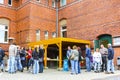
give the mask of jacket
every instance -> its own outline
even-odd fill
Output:
[[[112,60],[114,57],[114,51],[112,47],[111,47],[109,48],[108,49],[108,60]]]
[[[90,48],[86,48],[86,57],[90,58],[91,56],[91,52]]]
[[[9,46],[9,58],[11,56],[15,57],[17,53],[17,47],[16,46],[12,44],[12,45]]]

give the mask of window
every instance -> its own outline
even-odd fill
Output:
[[[56,32],[52,32],[52,37],[55,38],[56,36]]]
[[[40,30],[36,30],[36,41],[40,41]]]
[[[52,7],[56,8],[55,7],[55,0],[52,0]]]
[[[119,46],[120,44],[120,36],[116,37],[113,37],[113,45],[115,46]]]
[[[60,6],[65,6],[66,4],[66,0],[60,0]]]
[[[40,0],[35,0],[38,2],[40,2]]]
[[[7,43],[8,41],[8,26],[4,25],[0,25],[0,43]]]
[[[45,40],[48,39],[48,31],[45,31]]]
[[[12,6],[12,0],[8,0],[8,5],[11,6]]]
[[[61,29],[61,37],[67,37],[67,27],[66,26],[62,26]]]
[[[4,4],[4,0],[0,0],[0,4]]]

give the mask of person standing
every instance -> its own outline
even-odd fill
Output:
[[[108,60],[107,67],[107,73],[106,71],[107,74],[111,73],[114,74],[114,65],[113,61],[114,55],[114,49],[113,49],[111,44],[108,44],[108,58],[107,56]]]
[[[17,46],[17,53],[15,59],[15,65],[16,69],[15,67],[16,71],[18,71],[16,70],[21,71],[22,70],[22,66],[20,56],[20,46]]]
[[[8,72],[11,73],[15,73],[15,57],[17,53],[17,48],[15,44],[13,43],[13,39],[11,38],[8,40],[10,41],[9,52],[9,61],[8,59],[9,63],[9,65],[8,69],[9,67]]]
[[[27,51],[27,70],[29,70],[30,62],[30,60],[32,56],[32,50],[30,46]]]
[[[70,46],[68,46],[67,54],[66,54],[68,61],[68,66],[71,66],[70,62],[71,63],[70,57],[72,50]]]
[[[107,62],[108,52],[107,47],[106,49],[102,43],[101,45],[100,52],[102,56],[102,72],[104,72],[104,70],[107,71]]]
[[[39,50],[39,73],[43,73],[43,66],[44,56],[44,52],[43,45],[40,45]]]
[[[26,65],[26,51],[24,47],[22,47],[20,51],[20,55],[22,67],[22,69],[21,71],[22,73]]]
[[[71,53],[71,62],[72,66],[71,64],[72,72],[71,74],[78,74],[78,63],[79,57],[79,53],[77,49],[77,46],[75,45],[74,44],[73,49]]]
[[[93,55],[93,59],[94,67],[94,72],[97,72],[95,73],[100,72],[100,68],[102,63],[102,59],[101,55],[99,51],[99,48],[97,48]]]
[[[91,59],[90,61],[91,57],[91,50],[88,46],[87,44],[86,47],[86,53],[85,51],[86,55],[86,67],[87,71],[85,72],[90,72],[91,70]]]
[[[3,59],[5,55],[4,51],[0,45],[0,65],[2,73],[4,70],[4,60]]]
[[[35,48],[32,54],[32,56],[34,61],[33,68],[33,74],[38,74],[39,72],[39,51],[38,53],[39,50],[38,49],[40,48],[36,47]]]
[[[78,47],[79,56],[78,65],[78,73],[81,73],[81,68],[80,61],[82,61],[82,52],[80,47]]]
[[[71,52],[71,48],[72,47],[68,46],[67,55],[66,55],[68,60],[69,60]]]

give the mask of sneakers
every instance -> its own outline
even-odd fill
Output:
[[[107,72],[106,70],[105,74],[114,74],[114,72]]]
[[[111,73],[106,71],[105,74],[109,74]]]
[[[111,74],[114,74],[114,72],[111,72]]]

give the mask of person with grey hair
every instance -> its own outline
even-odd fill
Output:
[[[102,72],[104,72],[104,70],[107,71],[107,60],[108,52],[107,47],[106,49],[102,43],[101,45],[100,52],[102,56]]]
[[[114,49],[113,49],[111,44],[108,44],[108,59],[107,66],[107,70],[106,74],[110,74],[110,73],[114,74],[114,65],[113,61],[114,55]]]

